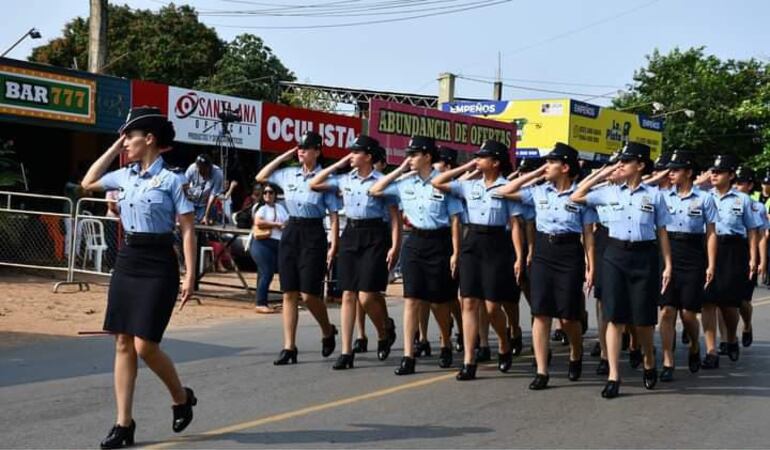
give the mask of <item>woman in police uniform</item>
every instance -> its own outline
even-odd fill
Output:
[[[398,376],[415,373],[415,350],[410,343],[418,327],[420,304],[429,303],[439,325],[441,336],[440,367],[447,368],[452,364],[450,303],[457,295],[452,289],[452,272],[458,261],[460,238],[459,226],[451,226],[458,223],[463,209],[459,199],[433,188],[429,182],[439,174],[431,166],[438,153],[433,138],[413,136],[406,151],[407,157],[398,168],[376,182],[370,190],[370,195],[395,197],[401,201],[405,215],[413,227],[405,243],[402,255],[402,271],[404,279],[404,356],[395,372]],[[411,175],[398,179],[409,170],[415,171]]]
[[[546,389],[549,379],[548,367],[549,339],[552,318],[559,318],[570,345],[570,353],[568,375],[569,381],[577,381],[582,373],[582,358],[583,354],[581,320],[584,309],[582,295],[584,281],[591,285],[594,260],[593,224],[597,219],[593,209],[570,201],[569,196],[576,188],[574,181],[579,173],[578,152],[567,144],[557,143],[552,151],[545,156],[546,164],[538,169],[511,182],[498,191],[508,198],[535,209],[537,230],[530,276],[531,280],[531,307],[534,318],[533,329],[533,346],[538,368],[534,379],[528,388],[535,390]],[[545,176],[546,183],[524,187],[528,183]]]
[[[609,226],[609,240],[603,263],[603,312],[608,325],[606,338],[610,371],[607,383],[601,394],[605,398],[613,398],[618,395],[620,386],[619,360],[623,327],[627,325],[635,326],[644,354],[643,384],[648,389],[654,388],[658,379],[653,350],[653,333],[657,318],[657,305],[659,296],[667,289],[671,274],[671,256],[666,227],[670,220],[667,207],[659,190],[641,182],[644,171],[651,170],[650,149],[647,145],[629,142],[618,155],[619,163],[601,170],[598,176],[579,186],[571,196],[572,201],[593,206],[608,205],[613,216]],[[601,182],[617,170],[620,184],[604,186],[591,191],[592,187]],[[662,255],[664,268],[660,276],[658,247]]]
[[[398,259],[401,236],[401,223],[397,205],[384,199],[369,196],[369,188],[384,175],[372,168],[380,148],[377,140],[365,135],[360,135],[349,147],[351,152],[331,166],[320,171],[310,182],[311,189],[322,191],[342,191],[347,223],[340,240],[338,261],[339,267],[339,281],[344,294],[341,311],[342,353],[332,367],[336,370],[353,368],[354,360],[352,337],[355,320],[356,304],[359,300],[377,328],[378,338],[377,358],[384,361],[389,355],[396,336],[394,323],[388,317],[387,309],[378,299],[380,292],[385,291],[388,281],[388,274]],[[391,240],[389,249],[387,237],[388,228],[382,217],[390,210],[391,219],[390,224]],[[331,176],[335,171],[349,165],[353,170],[348,174]]]
[[[480,305],[485,305],[491,324],[499,338],[498,369],[504,373],[510,369],[512,361],[511,345],[507,336],[505,320],[500,304],[514,298],[512,239],[506,230],[506,224],[510,224],[514,233],[520,232],[518,222],[514,216],[521,213],[512,203],[495,192],[506,183],[504,176],[511,168],[508,147],[500,142],[489,140],[484,142],[474,159],[462,166],[439,175],[431,181],[434,187],[466,200],[468,208],[468,235],[463,239],[459,267],[461,295],[463,299],[464,348],[465,352],[463,367],[457,375],[459,381],[475,379],[477,366],[473,349],[479,322],[478,313]],[[451,181],[457,176],[477,168],[481,171],[482,179],[460,181]]]
[[[732,189],[732,184],[738,164],[734,155],[719,155],[710,169],[710,182],[713,187],[710,192],[716,203],[718,214],[716,229],[718,245],[714,280],[707,289],[701,318],[705,337],[707,353],[702,363],[702,369],[715,369],[719,367],[719,357],[716,347],[717,307],[724,318],[727,330],[727,355],[733,361],[738,361],[740,350],[736,335],[738,320],[738,312],[745,289],[743,289],[756,271],[757,265],[757,256],[756,247],[757,229],[761,224],[752,212],[752,203],[748,195]]]
[[[117,422],[101,444],[101,448],[119,448],[134,443],[135,424],[132,414],[133,395],[137,373],[137,356],[141,358],[165,384],[171,395],[173,403],[173,431],[181,433],[193,419],[192,407],[198,402],[192,390],[182,385],[172,361],[159,347],[179,293],[179,268],[173,247],[175,222],[178,218],[183,239],[186,273],[181,290],[181,310],[191,294],[195,271],[194,207],[186,197],[183,188],[185,181],[181,174],[167,168],[159,152],[172,144],[174,136],[173,126],[157,108],[142,107],[132,109],[125,124],[120,129],[120,137],[91,167],[82,181],[83,188],[90,191],[118,190],[121,223],[125,232],[125,242],[120,248],[110,283],[104,328],[116,336],[115,375],[115,392],[117,407]],[[122,151],[126,151],[129,166],[112,172],[104,173]]]
[[[663,194],[671,216],[671,222],[667,227],[671,247],[673,272],[670,286],[661,297],[660,331],[663,348],[663,368],[660,375],[660,380],[666,382],[673,380],[674,368],[674,346],[677,311],[680,311],[685,331],[689,338],[690,345],[688,362],[689,370],[694,373],[700,369],[699,324],[697,315],[702,309],[704,293],[704,286],[708,286],[713,280],[717,254],[717,241],[715,223],[717,219],[717,211],[713,197],[707,192],[693,187],[695,165],[693,152],[675,151],[667,165],[671,187]]]
[[[322,300],[324,276],[336,252],[339,222],[337,212],[339,208],[336,196],[332,193],[319,193],[310,189],[308,181],[322,169],[318,163],[322,147],[322,136],[313,132],[306,132],[301,138],[298,146],[287,151],[262,168],[256,176],[256,181],[260,183],[271,183],[279,186],[283,191],[290,218],[283,232],[279,246],[279,275],[283,297],[283,314],[284,336],[283,349],[274,364],[279,365],[293,364],[297,362],[296,332],[298,321],[298,302],[300,297],[318,323],[322,334],[322,357],[328,357],[335,350],[337,329],[329,321],[326,306]],[[323,219],[328,210],[331,229],[331,246],[327,245]],[[293,159],[295,155],[301,165],[279,169],[282,164]]]

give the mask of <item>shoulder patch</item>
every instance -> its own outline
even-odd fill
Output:
[[[181,167],[173,166],[166,163],[164,163],[163,168],[174,173],[183,173],[184,171]]]

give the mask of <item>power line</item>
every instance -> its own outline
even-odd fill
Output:
[[[593,98],[606,98],[611,99],[615,96],[603,95],[604,94],[597,95],[585,93],[581,93],[565,91],[545,89],[503,83],[503,86],[515,89],[556,94],[575,96],[582,96],[584,97],[593,95]],[[458,75],[457,78],[479,83],[490,84],[495,84],[491,81],[485,80]]]
[[[394,15],[411,14],[415,13],[441,10],[447,8],[446,3],[455,3],[462,0],[434,0],[425,2],[420,5],[410,4],[407,6],[386,6],[374,8],[369,7],[356,9],[349,9],[333,11],[276,13],[257,11],[231,11],[199,12],[199,15],[210,17],[243,17],[247,16],[266,17],[315,17],[325,18],[348,17],[364,17]],[[475,3],[469,3],[463,6],[486,3],[483,0]],[[419,9],[418,6],[426,6]],[[456,8],[462,5],[455,5]]]
[[[610,88],[620,89],[620,86],[601,84],[580,83],[576,82],[552,81],[528,79],[507,78],[503,77],[499,80],[504,81],[523,82],[528,83],[573,86],[587,87]],[[469,77],[481,79],[497,80],[497,77],[484,76],[480,75],[462,74]]]

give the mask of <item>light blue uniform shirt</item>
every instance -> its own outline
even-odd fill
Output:
[[[564,192],[558,192],[554,185],[549,182],[543,184],[526,187],[519,192],[522,206],[534,209],[536,215],[535,219],[537,231],[548,234],[582,233],[584,225],[595,223],[598,219],[596,213],[592,207],[572,202],[569,197],[576,188],[576,183]]]
[[[518,216],[522,214],[521,208],[517,206],[512,202],[497,194],[496,190],[506,184],[507,180],[501,176],[490,186],[486,187],[483,179],[456,181],[450,182],[450,191],[454,195],[466,201],[469,224],[489,226],[507,226],[510,222],[510,216]]]
[[[760,223],[759,229],[763,231],[770,229],[770,220],[768,219],[766,206],[760,201],[752,200],[752,210]]]
[[[656,228],[668,225],[671,219],[665,202],[661,193],[657,188],[642,183],[633,191],[627,184],[602,186],[589,192],[586,199],[587,205],[595,207],[601,205],[608,205],[609,227],[609,237],[625,241],[648,241],[656,239]]]
[[[673,232],[705,234],[706,230],[706,224],[716,223],[718,219],[718,214],[716,205],[713,196],[707,192],[694,188],[687,194],[681,197],[676,190],[668,190],[664,196],[671,217],[671,221],[667,227],[667,231]]]
[[[327,180],[326,184],[331,191],[340,190],[342,194],[346,216],[349,219],[357,220],[378,218],[383,219],[388,216],[389,206],[396,203],[383,197],[374,197],[369,195],[369,190],[376,181],[383,176],[380,172],[372,171],[368,176],[364,177],[359,176],[356,169],[347,174],[331,177]]]
[[[610,218],[609,207],[605,205],[598,205],[594,208],[598,218],[598,222],[603,226],[607,228],[609,227]]]
[[[277,185],[283,190],[286,207],[291,217],[306,218],[324,218],[326,211],[337,212],[340,208],[340,204],[335,193],[330,191],[326,192],[317,192],[309,188],[309,182],[318,172],[321,168],[319,164],[312,172],[305,173],[302,167],[288,167],[277,170],[270,175],[268,182]]]
[[[143,174],[141,170],[140,163],[136,162],[118,170],[107,173],[99,180],[99,184],[106,190],[118,190],[118,199],[121,223],[127,232],[159,233],[169,233],[174,230],[176,222],[176,216],[193,212],[193,205],[185,195],[183,187],[186,181],[183,175],[165,168],[165,163],[162,157],[158,157]]]
[[[761,225],[758,218],[752,211],[752,201],[749,196],[733,189],[731,189],[721,196],[714,187],[710,192],[714,199],[718,209],[718,219],[716,223],[716,230],[718,235],[738,235],[743,237],[747,237],[747,230],[757,228]]]
[[[384,189],[384,195],[400,199],[404,213],[412,226],[418,229],[436,229],[449,227],[451,223],[451,216],[461,214],[463,210],[461,201],[457,198],[432,187],[431,180],[440,174],[434,169],[425,181],[418,174],[393,182]]]

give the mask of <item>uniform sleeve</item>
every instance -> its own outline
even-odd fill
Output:
[[[176,215],[182,215],[190,213],[194,211],[194,204],[189,200],[185,194],[183,186],[186,184],[186,179],[184,175],[180,174],[173,174],[172,194]]]
[[[520,202],[515,202],[510,200],[506,200],[506,204],[508,212],[508,217],[516,217],[524,215],[524,211],[523,207]]]
[[[195,172],[195,165],[193,164],[186,169],[184,174],[185,182],[190,182]]]
[[[583,210],[582,217],[581,217],[583,225],[593,224],[594,223],[598,223],[599,221],[598,213],[594,207],[586,206]]]
[[[655,223],[657,227],[662,227],[668,225],[672,220],[666,203],[661,192],[659,190],[656,195],[655,214]]]
[[[463,206],[462,201],[453,195],[450,195],[446,197],[447,199],[447,211],[450,216],[458,215],[462,214],[464,210]]]
[[[601,205],[605,205],[609,203],[609,186],[603,186],[589,191],[586,197],[586,204],[593,207]]]
[[[468,181],[462,181],[454,180],[449,183],[450,189],[450,193],[455,196],[459,198],[463,199],[465,198],[466,186],[468,185]]]
[[[128,169],[126,168],[122,168],[117,170],[109,172],[103,175],[100,179],[98,183],[103,189],[108,191],[117,189],[122,186]]]
[[[267,182],[279,186],[283,190],[285,190],[285,176],[288,168],[282,168],[275,171],[268,177]]]
[[[713,196],[709,195],[705,195],[703,202],[703,210],[705,221],[706,223],[711,224],[715,223],[719,220],[718,215],[718,210],[715,202]]]
[[[223,188],[224,180],[223,173],[220,169],[214,171],[212,177],[212,188],[209,196],[217,196],[223,192]]]
[[[394,197],[399,198],[400,196],[400,188],[401,182],[397,181],[390,184],[383,190],[383,194],[384,196],[393,198]]]
[[[534,186],[529,186],[521,189],[519,192],[520,201],[523,205],[534,206],[534,197],[533,192]]]
[[[325,184],[330,191],[336,191],[341,190],[344,186],[344,181],[341,176],[336,175],[332,175],[326,180]]]
[[[753,206],[754,208],[753,202],[748,196],[744,196],[743,220],[745,225],[747,229],[753,229],[760,228],[762,224],[761,223],[758,217],[754,212]]]
[[[342,201],[336,193],[332,191],[328,191],[323,193],[323,200],[326,210],[331,213],[338,212],[342,207]]]

